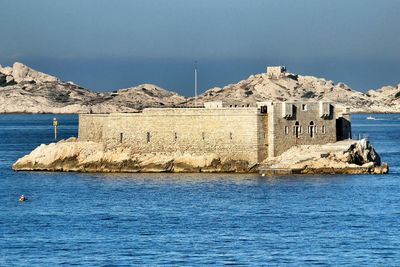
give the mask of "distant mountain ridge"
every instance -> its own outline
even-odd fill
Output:
[[[377,90],[371,90],[366,93],[353,90],[344,83],[339,83],[335,84],[333,81],[311,76],[304,76],[290,73],[286,73],[279,77],[272,77],[263,72],[262,74],[251,75],[248,79],[243,80],[235,84],[231,84],[221,88],[217,87],[209,89],[197,98],[198,103],[217,100],[231,102],[247,102],[245,103],[260,101],[317,101],[324,100],[336,102],[351,108],[351,112],[364,113],[396,113],[400,112],[400,85],[394,86],[385,86]],[[190,98],[187,103],[193,103],[195,98]]]
[[[12,67],[0,67],[0,113],[101,113],[124,112],[136,112],[140,109],[151,106],[154,107],[173,106],[184,101],[184,97],[151,84],[145,84],[130,88],[125,89],[121,89],[112,93],[100,93],[91,91],[71,82],[65,82],[53,76],[39,72],[21,63],[16,62]]]
[[[21,63],[15,62],[12,67],[0,67],[0,113],[100,113],[123,112],[135,112],[147,107],[160,107],[193,106],[195,102],[192,96],[190,99],[152,84],[144,84],[129,88],[103,93],[93,92],[71,82],[65,82],[53,76],[35,70]],[[329,100],[342,104],[351,108],[352,112],[381,113],[381,112],[394,113],[400,112],[400,85],[394,86],[387,86],[364,93],[353,90],[343,83],[336,84],[332,81],[311,76],[305,76],[289,73],[276,77],[272,77],[266,73],[252,75],[246,79],[234,84],[230,84],[222,88],[217,87],[207,90],[196,99],[198,104],[209,101],[243,102],[247,103],[259,101],[310,101]]]

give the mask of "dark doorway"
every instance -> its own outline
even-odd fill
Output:
[[[313,121],[311,121],[309,125],[309,133],[311,138],[315,137],[314,136],[315,130],[315,126]]]

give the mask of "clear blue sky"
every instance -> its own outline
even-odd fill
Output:
[[[221,86],[247,78],[250,74],[262,72],[267,65],[286,65],[291,72],[322,77],[346,83],[358,90],[366,90],[384,85],[400,83],[400,1],[396,0],[272,0],[126,0],[1,0],[0,11],[0,64],[9,65],[16,61],[20,61],[42,71],[53,74],[65,80],[70,80],[97,91],[112,90],[147,82],[153,83],[189,96],[193,94],[193,64],[197,59],[199,67],[199,86],[202,91],[214,86]]]

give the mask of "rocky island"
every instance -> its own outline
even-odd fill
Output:
[[[144,84],[111,92],[98,93],[79,86],[72,82],[65,82],[53,76],[35,70],[21,63],[15,62],[12,67],[0,67],[0,113],[93,113],[134,112],[149,107],[163,107],[194,106],[194,97],[185,97],[152,84]],[[205,102],[214,101],[236,102],[279,101],[291,101],[295,100],[308,101],[331,101],[342,104],[351,108],[352,112],[363,113],[400,113],[400,86],[385,86],[376,90],[370,90],[366,93],[355,91],[343,83],[336,83],[326,79],[289,73],[285,70],[282,74],[273,77],[265,73],[255,74],[237,83],[228,85],[222,88],[217,87],[207,90],[197,98],[197,103],[201,104]]]
[[[191,173],[200,172],[204,173],[217,172],[252,173],[258,172],[262,175],[316,174],[388,174],[389,168],[386,163],[381,163],[379,155],[368,141],[364,140],[356,141],[351,140],[323,145],[311,145],[295,147],[276,158],[264,161],[259,164],[251,164],[247,161],[233,160],[227,157],[221,157],[217,154],[210,153],[196,156],[189,153],[182,153],[178,152],[173,154],[155,153],[138,154],[132,149],[120,147],[115,149],[107,150],[102,144],[94,142],[80,142],[75,137],[52,144],[39,146],[29,154],[14,162],[13,169],[21,171],[108,172],[182,172]]]
[[[325,101],[285,102],[228,103],[220,101],[205,102],[203,108],[147,108],[137,113],[85,114],[79,115],[79,138],[72,138],[47,145],[41,145],[29,154],[18,160],[13,166],[13,170],[81,171],[79,172],[236,172],[241,173],[258,171],[263,175],[273,174],[348,173],[388,173],[388,166],[381,163],[380,158],[370,143],[366,140],[356,141],[351,140],[351,126],[349,110],[340,105]]]

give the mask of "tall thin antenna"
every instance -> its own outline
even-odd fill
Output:
[[[194,77],[194,81],[195,97],[195,107],[197,107],[197,81],[198,83],[197,78],[197,61],[195,61]]]

